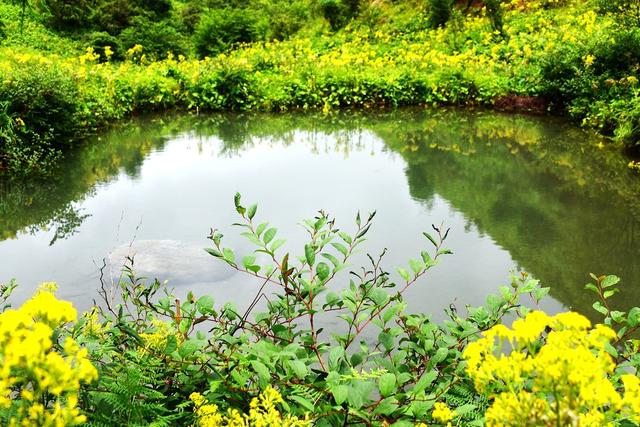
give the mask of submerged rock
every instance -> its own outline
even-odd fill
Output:
[[[191,284],[201,282],[217,282],[228,279],[237,273],[228,266],[205,252],[203,246],[191,243],[174,240],[140,240],[117,248],[108,256],[112,271],[116,272],[121,271],[124,266],[130,264],[129,258],[133,258],[133,268],[138,275],[163,280],[168,280],[174,285]]]

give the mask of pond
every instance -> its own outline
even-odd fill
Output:
[[[640,178],[626,166],[627,160],[614,148],[603,147],[602,140],[558,119],[475,111],[415,109],[380,113],[346,113],[334,115],[249,115],[179,116],[140,119],[117,128],[76,150],[53,177],[39,182],[1,182],[0,194],[0,283],[16,278],[20,285],[13,301],[24,301],[42,281],[58,281],[60,295],[86,310],[96,297],[101,280],[117,279],[126,255],[133,255],[137,273],[166,280],[180,295],[189,290],[211,294],[220,302],[235,300],[246,304],[259,284],[229,269],[204,252],[210,227],[224,231],[226,243],[243,255],[252,248],[231,225],[236,219],[232,196],[240,191],[246,204],[258,202],[258,220],[269,220],[287,240],[284,250],[302,254],[305,235],[300,223],[321,209],[331,214],[342,228],[353,229],[356,212],[378,211],[365,248],[373,254],[389,249],[383,265],[393,271],[430,244],[420,233],[439,223],[451,228],[447,245],[453,252],[408,293],[409,309],[441,315],[443,307],[482,303],[487,294],[510,282],[510,272],[525,270],[553,290],[542,306],[547,310],[577,309],[593,318],[592,296],[584,291],[590,272],[622,276],[623,292],[616,297],[622,309],[640,303],[640,223]]]

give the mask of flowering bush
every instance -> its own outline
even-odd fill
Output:
[[[68,323],[76,321],[77,313],[70,303],[58,300],[54,295],[55,284],[43,284],[37,293],[17,310],[9,309],[0,314],[0,417],[4,425],[21,425],[62,426],[79,424],[87,420],[78,407],[78,397],[81,386],[97,379],[97,371],[88,358],[88,352],[69,336],[59,339],[60,328]]]
[[[224,426],[233,427],[265,426],[276,427],[312,427],[311,421],[305,417],[304,419],[289,415],[283,416],[277,408],[277,405],[285,402],[279,392],[269,386],[256,397],[251,400],[249,414],[244,414],[235,409],[228,409],[225,415],[220,412],[217,405],[209,403],[201,394],[195,392],[190,395],[190,399],[194,404],[194,411],[196,416],[195,427],[220,427]]]
[[[487,424],[491,426],[548,426],[565,425],[600,426],[625,419],[635,422],[640,421],[640,378],[633,374],[616,372],[616,363],[608,351],[617,336],[611,328],[600,324],[592,327],[590,321],[580,314],[569,312],[551,316],[539,311],[533,311],[524,318],[516,320],[511,329],[499,324],[484,333],[482,338],[468,345],[463,354],[468,363],[467,373],[473,379],[477,391],[494,395],[495,399],[485,415]]]
[[[212,229],[210,255],[261,283],[250,306],[241,313],[232,302],[218,306],[210,295],[176,298],[158,280],[148,283],[137,277],[131,268],[125,269],[126,279],[118,283],[118,299],[102,287],[103,304],[84,314],[78,322],[72,304],[54,298],[55,284],[46,284],[18,310],[6,309],[0,315],[0,421],[7,425],[64,426],[88,422],[94,425],[126,425],[265,426],[402,425],[420,424],[513,426],[566,425],[595,426],[640,421],[639,341],[632,336],[640,329],[640,307],[623,313],[612,309],[608,300],[617,290],[616,276],[593,276],[595,282],[586,286],[601,299],[593,307],[605,316],[604,323],[594,326],[580,313],[563,313],[552,316],[526,308],[521,299],[529,296],[535,305],[549,292],[524,273],[487,300],[486,305],[464,311],[450,307],[447,320],[436,324],[425,314],[408,314],[402,295],[451,251],[442,246],[449,232],[434,226],[434,235],[424,233],[429,246],[393,276],[381,268],[384,252],[359,271],[350,274],[348,287],[337,287],[352,256],[361,246],[372,224],[373,214],[363,220],[358,214],[352,234],[340,227],[324,213],[304,223],[310,238],[299,258],[281,252],[285,242],[274,227],[256,220],[257,205],[244,206],[238,194],[234,200],[242,235],[255,245],[254,251],[241,257],[222,243],[222,234]],[[331,334],[324,332],[317,322],[319,317],[344,323]],[[262,312],[257,312],[266,284],[273,290]],[[0,286],[0,305],[4,304],[14,285]],[[506,316],[516,318],[511,329],[501,324]]]

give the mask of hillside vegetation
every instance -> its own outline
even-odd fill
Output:
[[[640,109],[638,75],[640,52],[640,15],[635,13],[638,5],[625,1],[498,0],[452,4],[451,0],[398,1],[378,0],[249,0],[229,2],[216,1],[84,0],[25,0],[0,3],[3,41],[0,50],[0,165],[14,174],[46,171],[70,142],[128,115],[173,108],[195,111],[236,110],[270,111],[435,104],[484,105],[504,109],[546,111],[569,115],[581,123],[634,148],[640,139]]]

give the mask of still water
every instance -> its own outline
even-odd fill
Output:
[[[378,114],[210,116],[206,117],[174,116],[133,121],[97,138],[74,152],[56,175],[42,182],[0,182],[0,283],[16,278],[20,285],[13,302],[25,300],[42,281],[58,281],[60,295],[85,310],[97,296],[100,278],[117,280],[125,257],[133,254],[138,274],[163,279],[180,294],[190,290],[213,295],[219,302],[235,300],[246,304],[259,284],[229,269],[203,251],[211,227],[224,231],[226,244],[242,255],[252,250],[231,225],[236,219],[232,195],[241,192],[245,203],[258,202],[258,220],[269,220],[287,240],[285,250],[300,254],[306,237],[300,223],[322,209],[330,213],[343,228],[352,229],[356,212],[378,211],[365,248],[374,255],[388,247],[385,265],[391,271],[430,245],[420,233],[442,223],[451,228],[447,246],[454,251],[407,295],[410,309],[440,314],[452,301],[458,306],[482,303],[486,295],[509,283],[510,272],[525,270],[553,289],[542,307],[550,311],[573,308],[593,317],[592,297],[583,290],[589,273],[621,275],[624,289],[617,300],[622,308],[640,304],[640,177],[626,167],[627,159],[599,139],[561,121],[548,118],[465,111],[403,110]]]

